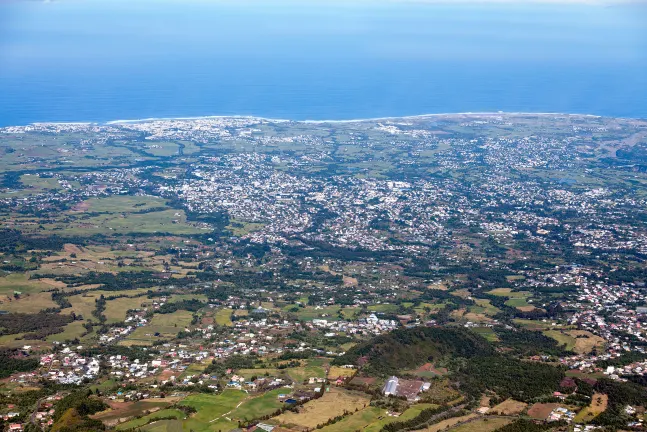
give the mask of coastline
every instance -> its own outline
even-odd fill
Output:
[[[11,125],[14,127],[18,126],[39,125],[111,125],[134,124],[158,121],[184,121],[218,119],[250,119],[274,122],[286,122],[310,124],[324,124],[328,123],[335,124],[367,122],[386,120],[407,119],[419,119],[441,117],[482,116],[535,116],[539,117],[552,116],[563,116],[597,118],[617,118],[639,120],[645,120],[639,117],[624,117],[608,116],[593,114],[573,113],[551,112],[516,112],[496,111],[474,112],[467,111],[467,112],[432,113],[400,116],[387,116],[367,118],[349,119],[323,119],[319,120],[313,119],[297,120],[281,118],[273,118],[251,115],[213,115],[182,117],[153,117],[137,119],[121,119],[108,121],[98,122],[87,121],[83,122],[35,122],[24,125]]]

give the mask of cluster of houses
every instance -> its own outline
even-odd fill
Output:
[[[100,364],[98,359],[93,357],[85,357],[78,354],[71,347],[65,347],[60,351],[51,353],[41,356],[40,361],[42,376],[49,380],[54,381],[60,384],[80,384],[85,380],[92,380],[98,376],[100,369]],[[83,347],[77,347],[78,351]]]
[[[572,422],[576,415],[576,413],[566,408],[562,407],[557,407],[551,411],[547,418],[548,422],[560,421],[564,421],[568,423]]]
[[[388,319],[380,319],[374,314],[370,314],[368,317],[359,319],[351,322],[338,320],[329,320],[320,318],[311,320],[311,326],[321,329],[327,330],[326,336],[333,336],[338,333],[342,332],[348,334],[365,335],[370,336],[379,335],[394,330],[400,326],[399,321]]]
[[[148,324],[148,320],[145,316],[145,311],[141,310],[142,311],[134,311],[128,314],[124,321],[124,325],[110,327],[106,333],[99,335],[99,342],[103,344],[109,344],[114,343],[124,338],[134,331],[136,328],[145,326]]]

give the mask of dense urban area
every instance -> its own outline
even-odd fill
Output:
[[[70,432],[111,430],[161,432],[204,431],[345,432],[450,431],[454,432],[629,431],[647,428],[647,121],[574,115],[462,114],[336,122],[298,122],[245,117],[153,120],[99,124],[37,124],[0,129],[0,430]]]

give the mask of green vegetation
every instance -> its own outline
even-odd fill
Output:
[[[119,424],[116,428],[118,430],[125,430],[133,428],[137,428],[159,420],[166,420],[171,418],[180,420],[184,419],[186,415],[183,411],[176,409],[164,409],[151,414],[146,415],[139,418],[134,419],[124,423]]]
[[[470,357],[489,355],[493,353],[493,349],[485,339],[467,330],[447,328],[428,328],[418,327],[410,329],[394,331],[353,347],[345,355],[334,360],[332,364],[355,364],[361,356],[368,358],[368,363],[364,366],[363,371],[369,374],[384,376],[396,374],[401,369],[411,369],[433,359],[443,359],[450,356],[472,358]]]
[[[0,379],[5,378],[16,372],[26,372],[31,371],[38,367],[39,361],[34,358],[25,358],[17,357],[18,353],[7,349],[2,349],[0,352]]]
[[[247,397],[246,393],[236,390],[226,390],[218,395],[199,394],[187,396],[180,404],[195,408],[197,412],[191,417],[184,421],[184,427],[190,429],[197,431],[205,431],[209,430],[213,427],[226,429],[228,427],[232,429],[236,427],[236,424],[224,418],[225,415],[234,409]]]

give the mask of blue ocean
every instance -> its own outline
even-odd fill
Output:
[[[302,0],[297,2],[262,0],[61,0],[48,2],[0,0],[0,125],[21,125],[33,122],[102,121],[159,117],[185,117],[215,115],[247,115],[295,119],[349,119],[434,113],[491,111],[580,113],[627,117],[647,117],[647,3],[608,3],[484,1],[474,2],[383,0]]]

